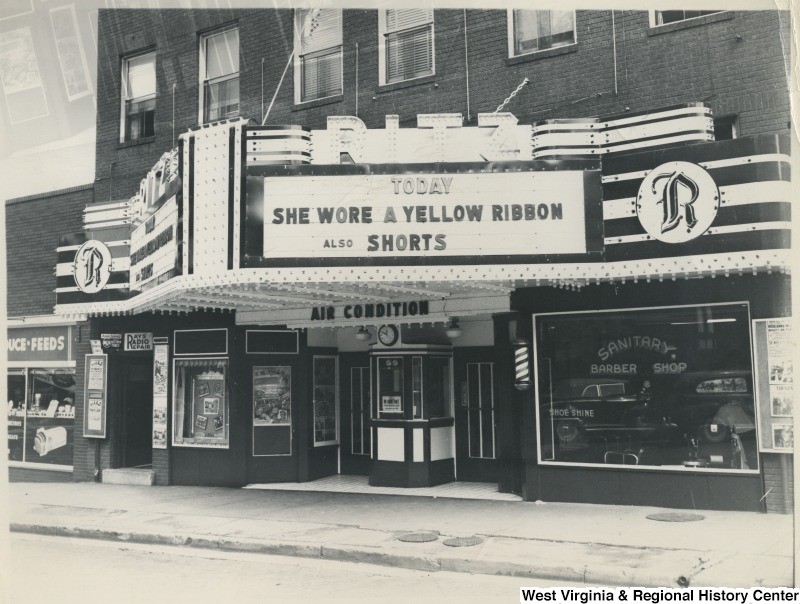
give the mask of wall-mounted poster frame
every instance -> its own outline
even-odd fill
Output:
[[[153,386],[152,449],[166,449],[168,429],[167,421],[168,409],[169,368],[169,345],[160,343],[154,345]]]
[[[754,388],[759,414],[759,438],[761,452],[792,454],[794,449],[793,404],[792,319],[784,318],[759,319],[752,321],[754,352]]]
[[[107,438],[107,354],[86,354],[84,392],[85,409],[83,423],[83,431],[84,437],[97,438]]]
[[[288,456],[292,454],[292,386],[290,366],[254,366],[252,370],[253,390],[253,414],[252,453],[254,457],[279,456]]]

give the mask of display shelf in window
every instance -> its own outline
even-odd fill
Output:
[[[229,445],[229,413],[228,376],[228,360],[223,358],[189,358],[174,360],[174,402],[173,445],[186,447],[219,448],[227,449]]]

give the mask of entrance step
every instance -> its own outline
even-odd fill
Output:
[[[115,469],[104,469],[102,472],[102,482],[106,484],[132,485],[139,486],[153,486],[155,482],[155,474],[154,470],[145,468],[119,468]]]
[[[337,475],[308,482],[302,482],[258,484],[250,484],[243,488],[250,489],[292,491],[356,493],[375,495],[395,495],[420,497],[470,499],[504,501],[522,501],[520,496],[510,493],[499,493],[496,483],[454,482],[431,487],[417,488],[385,487],[378,487],[369,485],[369,480],[367,476]]]

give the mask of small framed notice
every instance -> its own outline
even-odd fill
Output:
[[[401,396],[393,395],[383,395],[381,398],[381,407],[380,411],[383,413],[402,413],[402,400]]]

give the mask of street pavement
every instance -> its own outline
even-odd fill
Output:
[[[9,485],[11,530],[22,532],[229,551],[273,554],[374,564],[430,572],[444,571],[557,580],[586,584],[677,587],[681,585],[741,587],[793,585],[793,527],[792,516],[741,512],[696,511],[703,519],[685,522],[662,522],[646,518],[655,513],[684,514],[688,512],[648,507],[476,500],[337,493],[255,490],[197,487],[143,487],[89,483],[13,483]],[[437,539],[424,543],[398,541],[398,537],[411,532],[433,532]],[[478,536],[480,544],[463,547],[447,547],[447,538]]]

